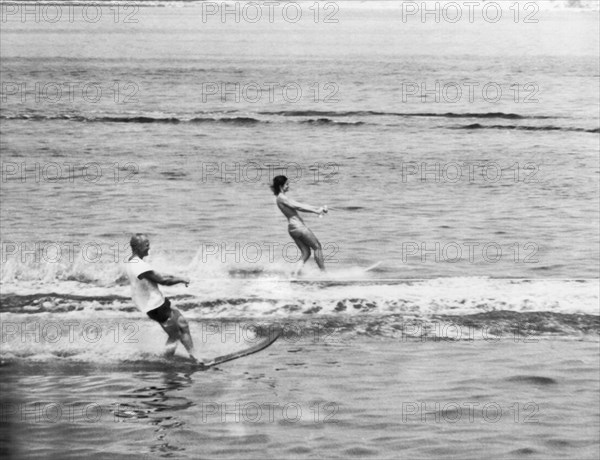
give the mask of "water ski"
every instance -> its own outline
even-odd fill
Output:
[[[278,329],[269,329],[267,336],[263,338],[260,342],[248,348],[222,356],[217,357],[212,360],[202,363],[198,363],[198,367],[201,369],[207,369],[214,366],[230,361],[256,353],[268,347],[276,341],[282,333],[282,329],[276,328]]]
[[[363,270],[366,272],[368,272],[373,270],[380,266],[382,263],[382,261],[380,261],[370,266]]]

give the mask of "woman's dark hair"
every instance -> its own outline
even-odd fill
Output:
[[[273,179],[273,183],[270,187],[273,192],[276,196],[280,194],[282,188],[288,180],[286,176],[280,175],[281,176],[277,176]]]

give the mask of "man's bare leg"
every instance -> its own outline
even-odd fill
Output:
[[[190,356],[195,362],[197,360],[194,355],[195,352],[190,332],[188,323],[179,310],[172,308],[171,316],[165,323],[161,324],[162,327],[169,336],[167,343],[167,353],[174,354],[178,339],[184,345]]]
[[[170,336],[167,340],[166,345],[165,343],[166,349],[165,356],[169,357],[174,355],[175,352],[177,347],[178,337],[172,337]]]
[[[191,357],[195,359],[194,354],[195,353],[194,348],[193,341],[190,333],[189,326],[188,322],[183,316],[177,309],[172,309],[177,316],[177,323],[179,327],[180,331],[180,335],[179,339],[189,353]]]

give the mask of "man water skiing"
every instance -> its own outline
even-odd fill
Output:
[[[168,335],[166,356],[173,356],[179,340],[183,344],[193,361],[198,362],[194,355],[194,348],[188,323],[179,310],[171,306],[170,302],[161,292],[157,285],[169,286],[183,283],[187,287],[190,279],[157,273],[144,259],[148,254],[150,247],[149,239],[143,234],[138,233],[131,237],[130,243],[133,254],[125,265],[125,270],[130,281],[132,290],[132,298],[137,307],[152,319],[158,322],[163,329]]]

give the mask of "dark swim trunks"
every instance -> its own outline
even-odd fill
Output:
[[[172,310],[171,309],[171,303],[166,297],[163,304],[157,308],[149,311],[148,310],[147,314],[150,318],[160,323],[163,323],[169,319],[171,315]]]

